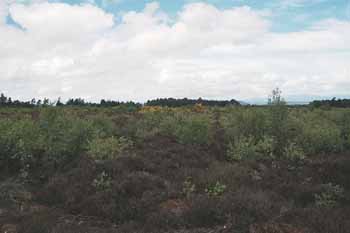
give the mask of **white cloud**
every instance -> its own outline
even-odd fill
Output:
[[[178,97],[243,98],[265,97],[275,86],[280,86],[286,95],[347,95],[350,88],[349,74],[350,48],[350,21],[327,20],[317,23],[311,28],[302,32],[284,33],[271,33],[270,28],[271,22],[260,12],[247,7],[240,7],[224,10],[220,10],[209,4],[199,3],[187,4],[174,20],[160,9],[158,3],[149,3],[142,12],[124,12],[120,22],[116,23],[111,15],[92,4],[76,5],[43,2],[29,5],[12,4],[8,11],[6,4],[0,4],[0,12],[8,12],[15,21],[25,29],[24,31],[0,21],[0,71],[1,91],[20,98],[43,97],[58,98],[83,97],[95,100],[106,98],[141,101],[150,98],[170,96]]]

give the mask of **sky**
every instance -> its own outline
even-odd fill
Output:
[[[296,101],[308,101],[314,99],[335,97],[350,98],[350,0],[183,0],[163,0],[153,1],[131,0],[0,0],[0,91],[11,97],[23,100],[34,98],[66,99],[80,97],[90,101],[97,101],[103,98],[124,101],[130,100],[142,102],[149,99],[167,97],[183,98],[234,99],[249,101],[266,100],[272,89],[279,87],[287,100]]]

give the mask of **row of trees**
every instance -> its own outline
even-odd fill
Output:
[[[123,102],[111,100],[106,100],[102,99],[99,103],[88,102],[81,98],[72,98],[63,103],[60,98],[56,101],[51,101],[47,98],[42,99],[37,99],[33,98],[32,100],[28,101],[13,100],[11,97],[8,97],[1,93],[0,98],[0,106],[28,107],[43,106],[82,106],[105,107],[112,107],[124,105],[137,107],[142,105],[140,103],[136,103],[131,101],[127,102]],[[171,98],[157,98],[159,99],[150,100],[145,103],[146,106],[178,107],[195,105],[196,104],[200,104],[206,106],[218,106],[222,107],[229,106],[238,106],[242,104],[234,99],[230,100],[208,100],[200,98],[198,99],[191,99],[185,98],[181,99]],[[350,107],[350,99],[338,99],[334,98],[330,100],[316,100],[310,103],[310,105],[317,108],[322,107],[334,107],[345,108]]]
[[[201,98],[197,99],[189,99],[185,98],[181,99],[169,98],[157,98],[159,99],[151,100],[147,101],[146,105],[149,106],[153,106],[174,107],[178,107],[191,105],[200,104],[206,106],[221,106],[221,107],[233,105],[237,106],[241,104],[240,103],[234,99],[230,100],[206,100]]]
[[[328,107],[336,107],[345,108],[350,107],[350,99],[338,99],[334,98],[330,100],[317,100],[312,102],[311,105],[315,107],[323,107],[321,106]]]
[[[0,106],[6,106],[25,107],[31,107],[45,105],[50,105],[50,103],[49,99],[46,98],[42,100],[37,100],[33,99],[30,101],[26,101],[14,100],[10,97],[6,97],[3,93],[0,96]]]
[[[72,99],[74,98],[70,99],[64,104],[59,100],[56,104],[56,106],[60,106],[64,105],[69,106],[84,106],[103,107],[114,107],[124,105],[133,106],[138,107],[136,106],[141,106],[141,104],[130,101],[126,102],[115,101],[111,100],[106,100],[102,99],[99,103],[86,102],[84,99],[80,98]]]
[[[141,104],[130,101],[128,102],[123,102],[111,100],[107,100],[103,99],[98,103],[88,102],[81,98],[72,98],[63,103],[60,98],[56,101],[51,101],[46,98],[42,100],[40,99],[33,99],[30,101],[23,101],[17,100],[13,101],[11,97],[7,97],[3,94],[1,94],[0,99],[0,106],[13,106],[24,107],[47,106],[82,106],[105,107],[113,107],[122,105],[135,106],[141,106]],[[189,99],[185,98],[181,99],[169,98],[165,98],[163,99],[159,99],[151,100],[147,101],[146,106],[152,106],[175,107],[179,107],[200,104],[207,106],[221,106],[221,107],[233,105],[240,105],[239,101],[233,100],[207,100],[199,98],[200,99]]]
[[[113,107],[122,105],[133,106],[141,106],[141,104],[130,101],[128,102],[122,102],[110,100],[106,100],[102,99],[99,103],[96,103],[88,102],[81,98],[73,98],[69,99],[64,103],[62,102],[60,98],[56,101],[51,101],[47,98],[42,99],[44,100],[38,99],[38,100],[34,98],[32,100],[28,101],[13,100],[11,97],[7,97],[2,93],[0,96],[0,107],[2,106],[17,107],[25,107],[46,106],[83,106],[104,107]]]

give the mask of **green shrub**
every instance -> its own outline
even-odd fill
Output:
[[[158,125],[160,133],[163,135],[172,135],[174,136],[180,121],[183,113],[179,112],[175,112],[177,113],[170,114],[170,113],[165,115],[161,120]]]
[[[118,137],[110,137],[108,138],[96,138],[91,141],[88,146],[88,155],[92,158],[96,160],[108,160],[117,158],[122,155],[122,153],[129,149],[133,144],[131,141],[124,137],[116,138]]]
[[[322,123],[316,124],[312,122],[307,122],[304,127],[302,134],[300,137],[300,143],[303,147],[308,153],[321,153],[338,152],[342,151],[343,147],[343,142],[341,136],[341,132],[339,128],[331,122],[325,121]]]
[[[112,185],[112,180],[110,176],[104,171],[98,175],[93,181],[92,185],[98,190],[102,191],[110,189]]]
[[[51,108],[43,110],[39,120],[41,135],[44,141],[44,148],[45,154],[48,160],[53,162],[56,164],[61,164],[66,163],[86,151],[89,140],[93,137],[93,130],[91,122],[92,121],[84,120],[76,116],[71,115],[67,112],[60,109],[52,109]]]
[[[215,184],[211,185],[207,188],[206,187],[205,192],[210,196],[214,196],[214,197],[222,195],[225,191],[226,189],[226,185],[219,183],[221,182],[216,182]]]
[[[224,113],[220,119],[220,123],[224,129],[226,141],[230,141],[237,140],[242,137],[249,137],[253,135],[255,139],[261,138],[266,134],[268,125],[268,117],[266,109],[252,108],[234,107],[236,108],[228,108],[227,112]]]
[[[35,123],[29,120],[25,119],[17,121],[3,120],[0,121],[0,128],[1,132],[0,137],[0,160],[2,160],[2,164],[5,165],[7,170],[15,171],[21,169],[28,168],[32,162],[35,156],[39,154],[42,149],[43,145],[41,140],[40,133],[39,129]]]
[[[264,136],[263,136],[261,140],[259,140],[257,144],[255,146],[256,151],[260,158],[265,158],[267,159],[274,158],[274,147],[275,143],[274,138],[266,135]]]
[[[288,160],[295,161],[300,161],[305,159],[305,154],[302,148],[297,145],[296,143],[292,142],[293,143],[289,143],[289,144],[285,149],[284,153],[284,157],[288,159]]]
[[[274,149],[274,153],[279,156],[281,156],[285,147],[287,143],[288,137],[288,129],[287,124],[289,113],[288,109],[284,100],[281,95],[281,91],[277,88],[277,89],[273,90],[270,98],[269,99],[269,134],[274,138],[275,142]]]
[[[323,207],[335,207],[338,203],[338,201],[344,197],[344,189],[339,185],[333,185],[332,183],[329,183],[327,184],[322,185],[322,186],[323,191],[321,193],[317,194],[314,195],[315,199],[315,202],[316,206]]]
[[[135,134],[136,138],[143,140],[154,136],[160,133],[159,125],[162,120],[164,116],[164,113],[160,112],[145,112],[140,116],[141,118],[136,121],[134,125],[135,127]]]
[[[191,115],[183,116],[177,123],[174,134],[182,144],[209,144],[211,141],[211,123],[209,117],[205,115],[200,115],[195,114]]]
[[[99,116],[94,118],[93,118],[91,122],[91,126],[93,129],[93,133],[95,138],[96,137],[103,138],[113,136],[113,133],[117,130],[112,121],[109,119],[103,116]]]
[[[192,178],[189,177],[184,181],[183,186],[182,193],[187,197],[185,198],[189,198],[196,190],[196,185],[192,182]]]
[[[235,143],[230,143],[228,147],[227,155],[227,159],[230,161],[240,161],[249,159],[253,159],[257,157],[257,154],[255,146],[252,137],[244,137]]]
[[[254,137],[243,137],[239,139],[236,143],[230,143],[228,147],[227,155],[227,159],[230,161],[238,161],[256,159],[267,159],[274,158],[273,150],[274,142],[273,138],[266,136],[263,137],[263,138],[256,143],[255,142],[253,138]]]

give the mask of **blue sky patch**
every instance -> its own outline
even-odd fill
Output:
[[[186,3],[203,2],[211,4],[215,6],[219,9],[226,9],[241,6],[248,6],[254,9],[270,12],[273,24],[272,25],[272,30],[277,32],[300,31],[306,29],[315,22],[325,19],[331,18],[343,20],[350,19],[350,0],[268,0],[264,1],[260,0],[203,0],[199,1],[195,0],[178,0],[174,1],[164,0],[159,0],[160,5],[162,10],[166,12],[172,17],[176,17],[176,13],[180,11]],[[92,3],[108,12],[118,16],[120,12],[131,11],[141,11],[147,3],[154,2],[153,0],[148,0],[144,1],[138,0],[49,0],[49,2],[62,2],[70,4],[75,4]],[[31,0],[17,0],[20,2],[28,2]]]

